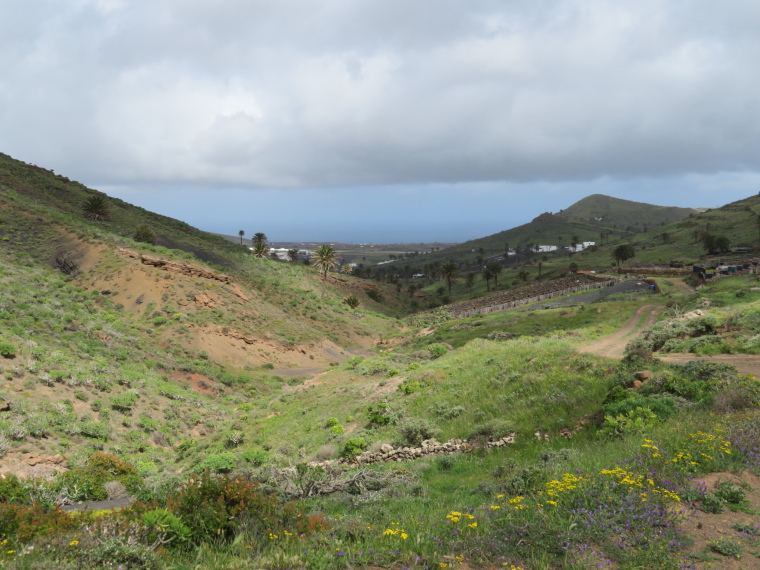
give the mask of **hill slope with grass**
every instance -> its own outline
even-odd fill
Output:
[[[760,387],[726,362],[691,362],[675,366],[653,358],[658,353],[704,356],[729,352],[757,353],[759,287],[756,274],[725,279],[693,293],[661,282],[662,295],[642,286],[584,304],[550,309],[538,304],[458,320],[445,312],[405,316],[410,298],[392,287],[330,272],[325,282],[311,267],[252,258],[248,252],[174,221],[113,201],[106,219],[89,219],[83,205],[97,192],[5,157],[0,191],[0,416],[0,565],[6,568],[207,568],[211,569],[494,568],[526,569],[730,567],[755,561],[760,510]],[[632,337],[622,361],[584,352],[622,330]],[[133,505],[120,511],[63,512],[55,506],[104,499]],[[134,241],[134,229],[145,222],[170,247]],[[363,308],[354,311],[342,300],[354,294]]]

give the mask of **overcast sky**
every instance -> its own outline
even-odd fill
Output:
[[[760,3],[754,0],[175,0],[0,0],[0,152],[50,169],[110,194],[211,231],[232,234],[263,231],[276,240],[406,241],[463,241],[520,225],[544,211],[557,211],[594,192],[663,205],[716,206],[759,192],[760,183]]]

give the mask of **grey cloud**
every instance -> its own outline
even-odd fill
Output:
[[[73,171],[74,176],[105,183],[200,181],[210,184],[248,186],[311,186],[477,181],[588,180],[760,169],[760,118],[757,104],[760,6],[741,0],[614,3],[603,0],[540,0],[515,2],[432,0],[409,1],[205,0],[86,0],[32,1],[21,4],[2,2],[9,17],[0,26],[0,59],[6,72],[0,78],[0,150]]]

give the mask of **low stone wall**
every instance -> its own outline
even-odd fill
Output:
[[[438,455],[450,455],[471,452],[479,446],[465,440],[455,439],[442,443],[433,438],[422,442],[419,447],[399,447],[395,448],[389,444],[383,444],[378,451],[366,451],[351,458],[341,458],[337,463],[358,466],[384,462],[398,462],[414,460],[425,456]],[[516,433],[487,443],[485,447],[489,448],[506,446],[515,443]],[[322,465],[326,463],[314,463],[310,465]]]

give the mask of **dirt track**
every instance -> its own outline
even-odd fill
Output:
[[[656,322],[657,318],[664,307],[661,305],[644,305],[637,309],[623,327],[613,334],[594,342],[584,345],[578,349],[582,352],[591,353],[596,355],[614,358],[622,358],[626,344],[630,341],[634,334],[650,326]],[[645,321],[641,323],[642,317],[646,315]]]
[[[645,305],[638,308],[620,330],[606,337],[579,347],[579,351],[612,358],[622,358],[626,344],[632,339],[635,334],[654,324],[664,307],[660,305]],[[760,379],[760,355],[742,354],[724,354],[704,356],[698,356],[694,354],[674,353],[654,355],[664,362],[682,364],[694,360],[725,363],[735,366],[740,373],[750,375]],[[643,315],[647,315],[643,323],[641,323]],[[683,287],[689,287],[684,282]]]

